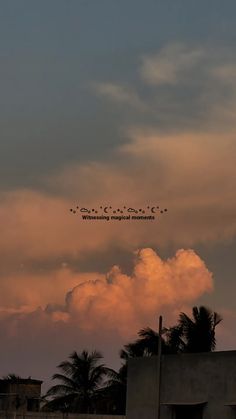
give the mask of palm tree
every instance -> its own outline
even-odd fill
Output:
[[[139,338],[135,341],[131,343],[124,345],[124,349],[120,350],[120,357],[126,360],[131,357],[147,357],[159,354],[158,353],[158,341],[159,337],[158,333],[149,327],[141,329],[138,333]],[[175,349],[171,347],[171,343],[166,341],[164,336],[167,332],[167,328],[163,328],[162,333],[162,353],[166,354],[171,353],[176,353]]]
[[[162,354],[172,354],[186,352],[205,352],[214,351],[216,343],[215,334],[215,329],[222,319],[219,314],[203,306],[198,307],[193,307],[192,311],[193,315],[193,320],[186,313],[180,313],[177,325],[173,326],[168,329],[164,328],[162,331]],[[158,351],[158,333],[149,327],[146,327],[138,332],[139,338],[135,341],[125,345],[124,348],[120,352],[120,357],[126,360],[131,357],[140,357],[157,355]]]
[[[45,397],[51,399],[44,405],[44,410],[56,410],[83,413],[92,413],[95,409],[95,403],[105,378],[109,371],[107,367],[99,362],[103,357],[99,352],[94,351],[90,354],[85,350],[81,353],[73,352],[69,357],[69,361],[64,361],[57,366],[63,372],[52,375],[54,380],[59,380],[60,384],[56,384],[49,389]]]
[[[216,345],[215,330],[216,326],[223,320],[219,314],[204,306],[197,307],[195,306],[192,310],[192,319],[184,313],[180,313],[178,323],[177,325],[169,329],[167,333],[167,344],[172,345],[176,344],[177,352],[209,352],[214,350]]]

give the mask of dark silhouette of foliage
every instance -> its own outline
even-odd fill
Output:
[[[44,406],[43,410],[57,410],[65,412],[90,413],[94,413],[96,409],[96,402],[100,391],[104,383],[105,378],[109,371],[109,369],[103,364],[99,362],[103,357],[99,352],[95,351],[90,354],[85,350],[80,354],[73,352],[69,357],[69,361],[62,362],[58,367],[62,372],[53,375],[53,380],[57,380],[60,382],[49,389],[45,397],[51,399]]]
[[[126,399],[127,377],[127,365],[125,364],[121,366],[118,372],[113,370],[109,370],[108,375],[108,379],[104,388],[100,392],[97,405],[98,409],[98,412],[109,414],[125,415],[126,405]]]
[[[120,352],[120,357],[124,362],[118,372],[108,368],[104,364],[100,363],[102,356],[99,352],[95,351],[90,354],[85,350],[79,355],[76,351],[70,355],[69,360],[61,363],[58,367],[63,373],[54,374],[53,379],[58,380],[60,382],[49,389],[45,397],[47,401],[43,410],[54,410],[65,412],[90,413],[112,414],[125,415],[127,379],[127,362],[130,357],[146,357],[153,356],[158,354],[158,342],[159,336],[156,331],[148,327],[141,329],[138,333],[138,338],[133,342],[126,344]],[[216,344],[215,329],[222,319],[219,314],[204,306],[192,308],[192,318],[181,311],[178,321],[176,325],[167,329],[163,328],[161,337],[162,341],[162,354],[175,354],[189,352],[205,352],[214,351]]]
[[[176,346],[177,352],[188,352],[192,353],[197,352],[209,352],[214,350],[216,345],[215,330],[216,327],[222,320],[221,316],[207,307],[201,306],[199,308],[195,306],[192,310],[192,318],[188,316],[184,313],[180,313],[179,317],[178,324],[167,331],[167,344],[174,345]]]
[[[186,352],[205,352],[214,351],[216,344],[215,333],[215,329],[222,319],[219,314],[204,306],[193,307],[192,312],[192,319],[186,313],[180,313],[177,325],[173,326],[168,329],[162,329],[162,354],[172,354]],[[140,357],[157,355],[158,351],[158,333],[149,327],[146,327],[138,332],[139,338],[135,341],[125,345],[123,349],[120,352],[120,357],[126,360],[131,357]]]
[[[148,327],[141,329],[138,333],[139,338],[135,341],[131,343],[124,345],[124,349],[120,350],[120,357],[126,360],[131,357],[137,357],[150,356],[157,355],[158,351],[158,333],[152,329]],[[162,336],[162,353],[169,353],[170,349],[166,343],[165,339]],[[164,328],[162,333],[167,332]]]

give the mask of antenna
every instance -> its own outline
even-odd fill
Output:
[[[158,346],[157,365],[157,419],[160,419],[160,405],[161,387],[161,368],[162,342],[162,320],[163,320],[162,316],[159,316],[159,323],[158,342]]]

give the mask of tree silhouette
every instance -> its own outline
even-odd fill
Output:
[[[157,355],[158,351],[158,340],[159,336],[158,333],[149,327],[141,329],[138,333],[139,338],[135,341],[124,345],[124,348],[120,352],[120,357],[125,360],[131,357],[146,357],[150,356]],[[171,353],[171,349],[164,338],[162,336],[162,353]],[[166,328],[162,330],[163,336],[166,332]]]
[[[53,380],[58,380],[60,383],[53,386],[49,389],[45,397],[51,399],[45,405],[43,410],[56,410],[81,413],[94,413],[96,401],[103,384],[106,376],[110,370],[103,364],[99,362],[103,357],[99,352],[94,351],[90,354],[85,350],[80,354],[73,352],[69,357],[69,361],[65,361],[59,364],[58,367],[62,372],[53,375]]]
[[[172,354],[186,352],[205,352],[214,351],[216,344],[215,333],[215,329],[222,319],[219,314],[204,306],[193,307],[192,312],[192,319],[186,313],[180,313],[178,322],[175,326],[168,328],[164,328],[162,331],[162,354]],[[158,333],[149,327],[141,329],[138,333],[139,338],[136,341],[126,344],[120,352],[121,358],[126,360],[131,357],[140,357],[157,355],[158,351]]]
[[[125,414],[125,409],[127,378],[127,362],[130,357],[146,357],[157,355],[158,351],[158,333],[149,327],[141,329],[138,333],[138,338],[133,342],[126,344],[120,352],[120,356],[124,363],[121,367],[118,372],[106,367],[103,363],[99,363],[103,357],[99,352],[95,351],[90,354],[85,350],[81,353],[74,352],[70,355],[69,360],[61,363],[58,367],[62,373],[54,374],[52,378],[60,383],[51,387],[45,396],[47,401],[43,410],[59,410],[63,412]],[[223,320],[219,314],[204,306],[196,307],[192,307],[192,318],[185,313],[181,312],[176,325],[169,328],[163,328],[162,333],[162,354],[175,354],[189,352],[206,352],[213,351],[216,345],[215,328]]]
[[[179,317],[178,324],[167,331],[167,344],[173,347],[175,346],[177,352],[209,352],[214,350],[216,345],[215,330],[216,326],[223,320],[219,314],[204,306],[197,307],[195,306],[192,310],[192,318],[184,313],[180,313]]]

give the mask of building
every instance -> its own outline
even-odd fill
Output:
[[[32,411],[36,412],[39,411],[41,394],[41,387],[42,381],[36,380],[30,378],[26,379],[15,377],[4,379],[0,379],[0,411],[10,412],[14,412],[23,413],[28,411]]]
[[[162,419],[236,419],[236,351],[224,351],[220,352],[170,355],[163,355],[161,365],[160,417]],[[147,357],[129,359],[128,370],[127,408],[126,419],[157,419],[157,357]]]

